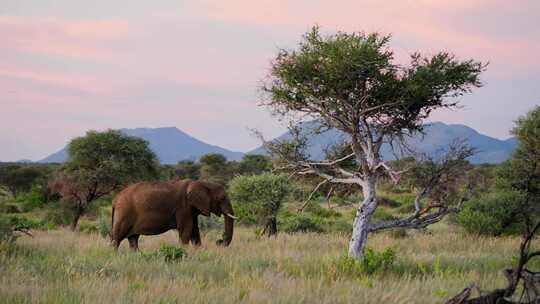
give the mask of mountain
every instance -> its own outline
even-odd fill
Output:
[[[167,127],[165,128],[150,128],[120,129],[124,134],[141,138],[147,140],[151,149],[157,156],[160,162],[164,164],[175,164],[179,161],[184,160],[196,160],[206,153],[220,153],[227,157],[228,160],[240,160],[244,153],[239,152],[235,152],[216,146],[205,143],[189,135],[174,127]],[[58,163],[66,161],[68,158],[67,147],[39,161],[42,163]]]
[[[467,140],[468,144],[477,149],[477,153],[469,159],[472,163],[478,164],[483,163],[499,163],[509,158],[517,144],[517,140],[514,137],[506,140],[501,140],[478,133],[477,131],[464,125],[454,124],[447,124],[440,122],[426,124],[424,135],[419,134],[414,136],[407,141],[410,146],[415,148],[417,152],[432,154],[447,146],[455,139],[462,139]],[[339,142],[346,138],[343,133],[332,128],[324,133],[311,135],[308,142],[309,148],[308,152],[313,159],[324,159],[324,149],[329,146]],[[301,125],[302,132],[312,132],[318,127],[318,123],[314,121],[306,122]],[[384,159],[395,159],[389,145],[385,144],[381,150]],[[247,153],[250,154],[266,154],[263,146]],[[286,133],[277,138],[283,140],[291,137],[291,134]]]

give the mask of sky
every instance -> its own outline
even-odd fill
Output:
[[[436,111],[430,120],[469,125],[484,134],[503,139],[508,138],[515,119],[540,103],[540,1],[458,0],[379,1],[375,0],[295,0],[159,1],[137,0],[0,0],[0,160],[41,159],[63,147],[71,138],[82,135],[88,130],[103,130],[111,128],[160,127],[174,126],[203,141],[236,151],[249,151],[260,144],[249,129],[257,128],[269,138],[283,133],[285,127],[260,106],[260,82],[268,73],[271,61],[280,48],[291,49],[296,47],[303,34],[317,23],[325,33],[361,31],[393,34],[391,44],[398,62],[406,63],[409,53],[419,51],[427,55],[449,50],[462,60],[471,58],[489,63],[488,69],[482,76],[484,86],[461,99],[462,109],[451,111]]]

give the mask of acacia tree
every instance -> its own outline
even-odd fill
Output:
[[[73,139],[68,145],[69,159],[49,183],[50,189],[62,195],[62,200],[70,206],[73,213],[73,218],[71,226],[72,230],[76,229],[79,219],[87,210],[90,204],[97,199],[120,189],[124,186],[135,181],[150,178],[157,178],[158,173],[156,156],[150,149],[147,142],[142,139],[125,135],[118,130],[109,130],[104,132],[88,131],[86,136]]]
[[[350,257],[361,257],[370,229],[370,219],[377,206],[376,184],[381,175],[387,174],[397,181],[399,174],[383,161],[380,151],[383,143],[392,143],[405,136],[422,131],[423,122],[433,110],[441,108],[454,108],[458,106],[457,98],[481,85],[479,75],[485,68],[485,64],[472,60],[460,61],[448,52],[440,52],[428,58],[414,52],[408,67],[395,64],[393,52],[387,47],[391,37],[374,33],[339,33],[328,36],[320,35],[319,28],[315,27],[304,36],[297,50],[280,50],[272,65],[270,74],[262,89],[268,98],[261,103],[275,113],[290,117],[317,118],[323,127],[338,129],[346,134],[352,153],[340,159],[314,162],[299,158],[288,162],[287,167],[302,175],[313,174],[331,183],[357,184],[363,188],[363,201],[359,202],[349,246]],[[356,169],[351,171],[340,167],[338,163],[354,157],[358,165]]]

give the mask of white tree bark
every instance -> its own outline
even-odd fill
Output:
[[[366,177],[365,181],[362,187],[363,189],[364,200],[360,204],[357,210],[353,226],[353,230],[349,246],[349,251],[348,253],[349,257],[358,258],[362,256],[366,244],[369,231],[369,223],[373,213],[377,207],[376,190],[376,178],[373,174],[373,176]]]

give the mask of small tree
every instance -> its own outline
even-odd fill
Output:
[[[245,154],[239,164],[239,170],[241,174],[260,174],[265,172],[269,172],[272,168],[270,160],[267,156],[263,155],[259,155]]]
[[[269,98],[262,103],[275,113],[290,117],[316,118],[323,128],[333,128],[344,132],[351,149],[351,154],[339,159],[314,162],[302,157],[289,158],[283,167],[302,175],[316,175],[330,183],[356,184],[363,188],[363,201],[359,203],[349,247],[349,256],[361,257],[367,239],[372,215],[377,207],[377,180],[385,173],[395,180],[400,176],[380,157],[383,143],[394,143],[403,137],[423,130],[423,121],[434,110],[442,108],[455,108],[458,104],[457,98],[481,85],[479,75],[485,68],[484,64],[472,60],[460,61],[450,54],[443,51],[428,58],[414,52],[409,66],[395,64],[393,52],[387,47],[391,37],[373,33],[340,33],[323,37],[316,26],[305,37],[296,51],[280,50],[272,65],[270,75],[263,88]],[[338,165],[349,158],[355,158],[357,166],[354,170],[347,170]]]
[[[256,217],[263,226],[263,235],[271,236],[277,234],[277,214],[285,199],[291,191],[290,180],[284,175],[278,175],[270,173],[265,173],[258,175],[243,175],[233,178],[229,187],[229,192],[232,200],[239,208],[247,213]]]
[[[200,175],[200,171],[201,167],[200,164],[194,162],[189,160],[185,160],[177,163],[175,170],[175,175],[176,175],[183,179],[191,179],[195,180],[199,179]]]
[[[221,184],[225,185],[228,180],[229,172],[227,164],[227,159],[224,155],[217,153],[211,153],[204,155],[200,158],[199,162],[201,166],[200,171],[200,178]]]
[[[61,195],[64,202],[70,205],[73,212],[72,230],[76,229],[79,219],[87,210],[90,204],[97,199],[121,188],[129,183],[139,180],[157,177],[157,159],[145,140],[125,135],[119,131],[110,130],[104,132],[88,131],[86,136],[73,139],[68,145],[69,158],[63,167],[49,183],[50,188]]]

